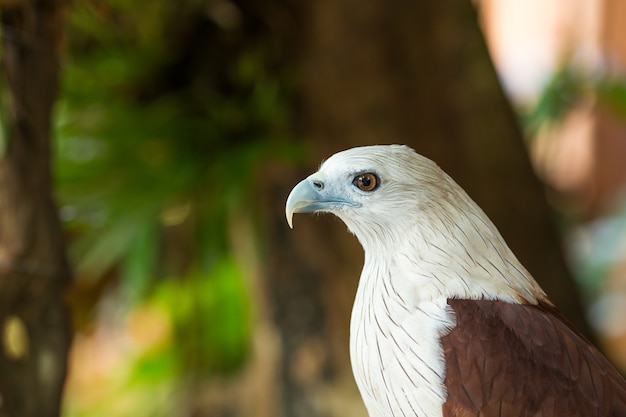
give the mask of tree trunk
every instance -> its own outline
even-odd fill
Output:
[[[63,292],[70,279],[70,270],[65,256],[62,230],[52,194],[51,157],[51,111],[57,94],[63,2],[58,0],[13,0],[0,3],[2,27],[2,58],[3,94],[2,113],[4,148],[0,160],[0,332],[2,337],[0,355],[0,416],[23,417],[59,416],[62,391],[71,336],[69,315],[63,301]]]
[[[356,0],[326,0],[299,3],[301,41],[296,57],[300,74],[298,117],[310,154],[308,163],[297,170],[274,166],[264,176],[267,187],[265,207],[270,246],[267,277],[274,317],[282,337],[283,416],[365,416],[352,380],[348,355],[348,321],[364,255],[357,242],[340,222],[329,216],[295,216],[295,231],[288,231],[284,217],[284,203],[290,188],[316,168],[321,160],[339,150],[355,146],[382,143],[405,143],[432,159],[457,180],[490,216],[514,251],[564,313],[583,331],[587,326],[575,286],[565,266],[560,244],[542,188],[532,171],[514,114],[502,91],[478,25],[476,12],[469,0],[408,2],[399,0],[360,1]]]

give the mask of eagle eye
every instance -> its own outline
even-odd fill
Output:
[[[372,191],[377,188],[379,184],[379,180],[377,176],[373,173],[363,173],[355,176],[352,183],[362,191]]]

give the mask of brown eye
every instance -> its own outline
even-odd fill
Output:
[[[379,182],[378,178],[375,174],[371,173],[358,174],[354,179],[352,183],[356,186],[361,190],[366,191],[372,191],[377,188]]]

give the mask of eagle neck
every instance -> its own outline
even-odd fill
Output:
[[[445,299],[416,301],[411,283],[394,274],[392,266],[393,258],[377,251],[375,256],[368,252],[373,248],[368,248],[352,313],[350,337],[350,354],[354,376],[371,417],[391,417],[399,415],[422,417],[441,417],[442,405],[445,401],[446,395],[444,384],[445,373],[444,354],[440,338],[454,326],[454,316]]]
[[[544,292],[513,254],[496,228],[483,212],[469,200],[470,204],[463,206],[464,210],[460,210],[454,205],[438,207],[431,216],[428,210],[419,211],[420,215],[409,219],[397,219],[393,227],[386,225],[369,225],[368,233],[362,236],[357,235],[365,251],[365,269],[381,271],[392,277],[396,285],[404,286],[414,294],[416,301],[446,298],[475,299],[498,299],[510,302],[535,304],[540,300],[547,300]]]

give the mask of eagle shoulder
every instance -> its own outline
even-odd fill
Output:
[[[448,303],[455,311],[457,326],[442,337],[446,368],[444,383],[448,395],[442,409],[444,416],[567,416],[626,416],[626,382],[599,351],[568,323],[555,308],[547,304],[515,304],[502,301],[449,299]]]

